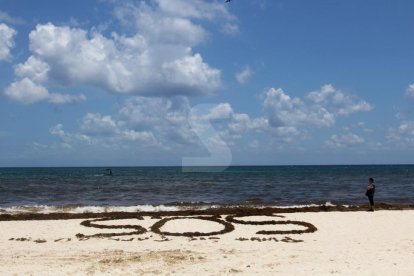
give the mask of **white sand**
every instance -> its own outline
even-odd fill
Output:
[[[305,221],[313,224],[318,228],[317,232],[299,235],[256,235],[258,230],[283,230],[304,229],[300,225],[268,225],[262,226],[234,224],[235,230],[230,233],[216,236],[192,239],[187,237],[161,236],[150,232],[140,235],[132,235],[108,238],[91,238],[87,240],[80,240],[74,236],[79,232],[88,235],[99,233],[134,231],[127,229],[106,229],[88,228],[80,225],[81,220],[27,221],[0,222],[0,275],[26,274],[43,275],[71,275],[118,274],[124,275],[143,274],[157,274],[220,275],[224,274],[301,275],[414,275],[414,211],[377,211],[373,213],[365,212],[354,212],[298,213],[286,214],[286,218],[270,218],[276,220],[292,220]],[[214,222],[189,219],[181,219],[166,223],[162,230],[172,232],[209,231],[221,231],[223,226]],[[98,222],[105,225],[138,224],[149,230],[150,226],[158,220],[147,217],[143,220],[123,220]],[[239,219],[248,220],[268,220],[269,217],[254,216]],[[237,238],[267,238],[267,241],[241,241]],[[286,237],[303,242],[291,242]],[[17,241],[16,238],[26,238],[26,241]]]

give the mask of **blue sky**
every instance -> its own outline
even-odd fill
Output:
[[[414,22],[412,1],[350,0],[285,1],[269,0],[234,0],[229,3],[223,1],[183,0],[115,1],[108,0],[68,1],[0,0],[0,166],[94,166],[179,165],[183,164],[206,165],[370,164],[414,163],[414,38],[412,34]]]

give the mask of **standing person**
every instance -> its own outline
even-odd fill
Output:
[[[374,201],[375,185],[374,180],[373,178],[369,178],[369,179],[365,195],[368,197],[370,204],[370,209],[367,211],[374,211]]]

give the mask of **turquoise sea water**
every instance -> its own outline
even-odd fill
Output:
[[[120,206],[161,206],[206,205],[261,205],[284,206],[332,203],[333,204],[364,204],[368,201],[364,195],[367,179],[373,176],[377,185],[375,200],[379,202],[394,204],[414,204],[414,165],[356,165],[354,166],[236,166],[216,169],[206,168],[196,168],[184,171],[181,167],[111,167],[112,175],[104,168],[99,167],[63,168],[0,168],[0,210],[5,210],[22,206],[43,208],[60,207],[71,208],[93,206],[97,207]]]

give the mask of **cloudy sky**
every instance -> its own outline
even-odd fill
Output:
[[[138,1],[90,0],[0,0],[0,166],[75,166],[196,165],[376,164],[414,163],[414,2],[409,0],[314,0],[234,0],[229,3],[220,0],[158,0]]]

